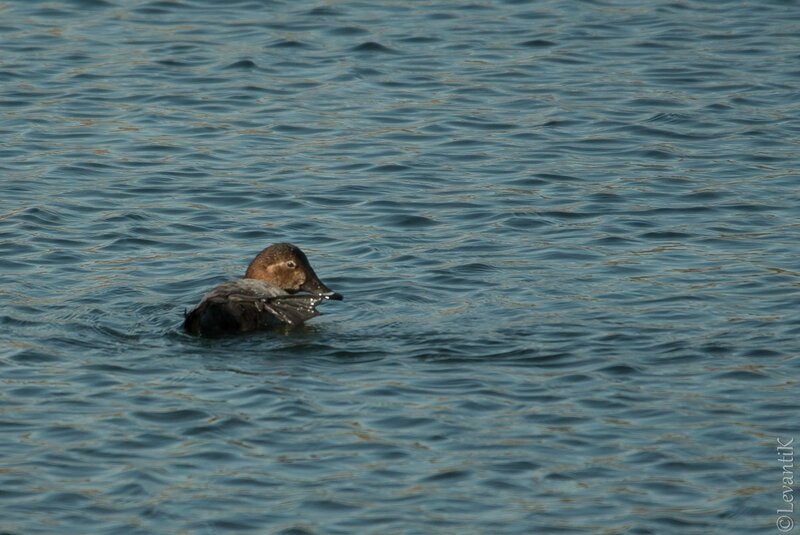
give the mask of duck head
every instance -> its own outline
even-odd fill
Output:
[[[297,247],[288,243],[277,243],[261,251],[249,265],[244,278],[262,280],[270,283],[290,293],[301,291],[316,295],[324,295],[329,299],[340,300],[344,298],[339,294],[334,292],[321,282],[312,268],[305,254]]]

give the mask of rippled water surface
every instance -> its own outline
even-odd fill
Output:
[[[409,533],[773,533],[783,499],[776,441],[798,437],[800,178],[797,155],[800,136],[800,6],[796,2],[606,1],[141,1],[19,1],[0,3],[0,529],[4,533],[279,533],[294,534]],[[253,254],[277,241],[290,241],[304,248],[323,281],[346,297],[304,328],[208,341],[181,333],[182,314],[212,285],[241,275]]]

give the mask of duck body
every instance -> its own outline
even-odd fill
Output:
[[[244,278],[223,283],[214,288],[203,297],[200,303],[185,315],[184,329],[191,334],[203,336],[216,336],[260,330],[284,325],[289,326],[299,325],[321,313],[315,307],[324,300],[341,300],[342,296],[330,290],[317,277],[304,254],[299,248],[290,244],[276,244],[262,251],[251,263]]]

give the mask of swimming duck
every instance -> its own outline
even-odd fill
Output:
[[[193,335],[214,336],[251,331],[282,325],[298,325],[320,314],[315,307],[324,300],[343,300],[341,295],[332,291],[317,277],[306,256],[298,247],[288,243],[277,243],[261,251],[249,265],[243,279],[223,283],[214,288],[203,297],[200,303],[185,315],[184,329]]]

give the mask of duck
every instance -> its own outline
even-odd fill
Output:
[[[264,249],[250,262],[243,278],[222,283],[206,293],[197,305],[185,314],[183,326],[186,332],[193,335],[211,337],[262,330],[280,326],[297,326],[320,314],[315,307],[325,300],[342,300],[344,296],[329,289],[314,272],[307,257],[299,247],[289,243],[276,243]]]

